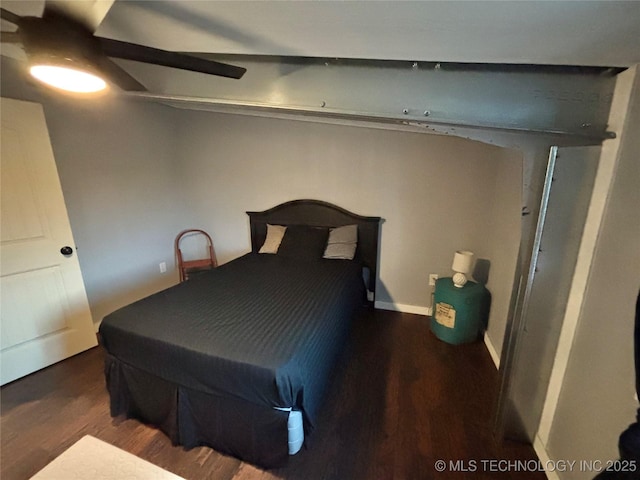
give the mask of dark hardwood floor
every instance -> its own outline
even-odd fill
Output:
[[[485,346],[481,343],[454,347],[439,341],[430,333],[426,317],[381,311],[366,311],[355,320],[352,340],[340,359],[317,429],[309,439],[309,446],[290,459],[286,468],[264,471],[204,447],[186,451],[181,447],[174,447],[162,433],[136,421],[110,417],[103,372],[103,352],[98,347],[5,386],[1,390],[1,479],[6,480],[27,479],[82,437],[89,434],[190,480],[321,479],[351,480],[496,478],[545,479],[544,473],[500,473],[484,471],[481,460],[537,460],[532,447],[514,443],[495,443],[492,438],[491,426],[498,376]],[[433,464],[440,459],[450,462],[476,460],[476,472],[437,472]]]

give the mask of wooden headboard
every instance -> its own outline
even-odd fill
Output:
[[[378,261],[378,246],[380,217],[370,217],[357,215],[335,205],[326,202],[315,200],[292,200],[261,212],[249,212],[252,250],[256,254],[266,239],[266,223],[280,225],[300,225],[330,228],[354,224],[358,224],[358,245],[356,256],[369,271],[368,288],[375,295]]]

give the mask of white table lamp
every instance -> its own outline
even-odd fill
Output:
[[[474,254],[470,251],[461,250],[455,252],[452,268],[455,273],[452,278],[455,287],[462,288],[467,282],[467,277],[472,271],[474,260]]]

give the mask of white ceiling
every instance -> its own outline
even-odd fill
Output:
[[[117,0],[97,32],[101,35],[177,51],[220,53],[463,62],[626,66],[640,63],[640,1],[370,1],[148,1],[134,2]]]
[[[216,53],[462,62],[628,66],[640,63],[640,1],[426,1],[260,1],[152,0],[136,1],[117,0],[98,29],[99,35],[176,51]],[[19,14],[41,15],[43,1],[21,1],[3,0],[2,7]],[[101,3],[106,0],[72,0],[71,4]]]

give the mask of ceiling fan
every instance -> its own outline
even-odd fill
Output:
[[[77,15],[73,15],[57,1],[46,1],[42,17],[21,16],[0,7],[0,18],[17,26],[17,32],[2,32],[2,43],[22,43],[28,58],[30,73],[37,79],[57,88],[70,91],[85,93],[95,92],[106,88],[107,83],[115,85],[126,91],[146,91],[145,86],[110,59],[118,58],[237,79],[241,78],[246,71],[245,68],[183,54],[96,36],[92,22]]]

